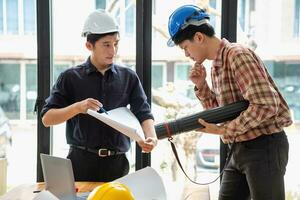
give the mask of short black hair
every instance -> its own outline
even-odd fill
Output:
[[[206,23],[199,26],[191,25],[187,26],[186,28],[181,31],[180,31],[174,36],[173,40],[176,45],[177,45],[184,41],[185,40],[193,40],[193,38],[196,32],[200,32],[208,36],[209,37],[211,37],[215,35],[215,31],[213,27],[208,23]]]
[[[111,33],[97,34],[88,34],[87,37],[87,41],[91,43],[93,45],[100,39],[108,35],[112,35],[119,34],[119,32],[109,32]]]

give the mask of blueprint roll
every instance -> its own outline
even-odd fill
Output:
[[[209,123],[217,124],[232,120],[239,116],[241,112],[247,109],[249,105],[249,102],[245,100],[226,105],[221,107],[217,107],[212,109],[207,110],[191,115],[167,122],[155,125],[155,129],[157,134],[158,139],[162,139],[166,138],[170,135],[174,135],[204,127],[198,122],[199,117],[200,118]]]

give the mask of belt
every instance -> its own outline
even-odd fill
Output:
[[[71,148],[74,148],[86,151],[97,154],[100,157],[104,157],[118,155],[124,154],[127,152],[123,152],[115,151],[103,148],[97,149],[92,149],[87,147],[75,145],[70,145]]]

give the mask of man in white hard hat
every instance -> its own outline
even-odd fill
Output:
[[[149,153],[157,144],[157,139],[154,127],[153,115],[151,114],[150,107],[137,74],[131,69],[114,64],[113,60],[117,52],[119,39],[119,29],[117,24],[110,14],[103,10],[96,10],[89,15],[84,24],[82,35],[87,38],[86,43],[86,47],[91,53],[86,62],[82,64],[62,72],[52,89],[50,96],[48,97],[41,113],[43,123],[46,127],[64,122],[66,121],[66,134],[67,142],[70,146],[70,150],[67,157],[72,161],[73,168],[76,181],[97,181],[108,182],[128,174],[129,170],[129,164],[125,154],[130,149],[130,139],[126,136],[96,119],[86,114],[87,109],[99,111],[104,109],[109,110],[129,105],[131,110],[140,122],[142,126],[146,140],[138,143],[145,153]]]

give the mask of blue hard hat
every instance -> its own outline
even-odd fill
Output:
[[[178,32],[184,29],[189,25],[194,25],[199,26],[206,23],[209,23],[209,16],[204,10],[199,8],[199,7],[192,5],[185,5],[178,8],[170,15],[168,24],[168,28],[170,36],[170,38],[167,43],[167,45],[171,47],[175,45],[173,41],[174,38]]]

